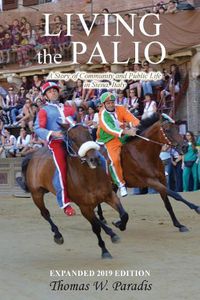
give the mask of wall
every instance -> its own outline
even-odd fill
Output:
[[[4,159],[0,159],[0,195],[13,195],[18,194],[23,195],[24,193],[18,185],[17,185],[15,180],[17,173],[21,171],[21,158],[6,158]]]

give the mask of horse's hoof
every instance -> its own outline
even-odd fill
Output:
[[[196,208],[195,211],[199,214],[200,214],[200,206]]]
[[[120,241],[120,237],[116,234],[115,235],[111,237],[112,244],[113,243],[118,243]]]
[[[128,221],[129,217],[127,213],[121,217],[121,220],[114,222],[112,222],[113,225],[118,228],[122,231],[124,231],[126,229],[126,225]]]
[[[106,253],[102,253],[102,259],[112,259],[112,257],[110,253],[108,252],[104,252]]]
[[[125,213],[121,218],[121,223],[119,227],[120,230],[123,231],[126,229],[126,225],[128,221],[129,217],[127,213]]]
[[[121,220],[117,221],[114,222],[114,220],[112,223],[115,227],[119,229],[121,224]]]
[[[54,239],[55,243],[59,244],[60,245],[64,243],[64,237],[63,239],[62,235],[58,237],[54,236]]]
[[[185,226],[181,226],[179,229],[180,232],[188,232],[190,230]]]

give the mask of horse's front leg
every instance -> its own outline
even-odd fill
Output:
[[[91,208],[87,206],[80,206],[80,211],[81,209],[82,214],[90,223],[92,227],[93,232],[96,234],[98,240],[98,244],[102,251],[102,257],[103,259],[108,258],[112,258],[111,254],[110,254],[105,245],[105,243],[102,238],[101,235],[101,227],[99,221],[95,215],[94,210]]]
[[[99,218],[98,217],[98,221],[101,227],[105,232],[106,234],[110,236],[112,242],[115,243],[119,242],[120,241],[120,237],[114,232],[113,232],[112,228],[111,228],[106,224],[108,223],[106,223]],[[100,203],[98,206],[100,206],[101,209]]]
[[[117,211],[118,211],[120,218],[120,220],[111,223],[122,231],[124,231],[126,229],[126,225],[128,221],[129,217],[127,212],[124,209],[122,205],[120,200],[114,191],[112,193],[112,198],[105,203],[107,203]]]
[[[152,187],[153,188],[159,192],[161,197],[168,212],[172,220],[174,226],[178,228],[180,232],[185,232],[189,231],[187,227],[186,226],[181,224],[176,217],[170,202],[168,197],[167,194],[167,189],[165,185],[160,182],[153,179],[151,179],[153,180],[148,182],[148,186]]]
[[[167,195],[171,196],[173,198],[178,201],[182,202],[188,206],[189,208],[195,210],[199,215],[200,213],[200,206],[197,205],[188,201],[181,196],[180,194],[169,189],[167,189]]]

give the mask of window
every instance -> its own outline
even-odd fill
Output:
[[[39,1],[37,0],[23,0],[23,6],[27,6],[38,5],[39,3]]]
[[[4,12],[6,10],[8,10],[14,9],[18,8],[18,0],[3,0],[2,3]]]

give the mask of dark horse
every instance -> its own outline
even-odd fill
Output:
[[[112,185],[110,180],[100,163],[99,158],[99,152],[95,149],[97,144],[92,141],[90,134],[87,128],[80,124],[70,127],[67,125],[62,125],[67,150],[66,153],[68,168],[67,180],[68,184],[68,193],[71,200],[78,205],[83,216],[91,223],[92,229],[98,239],[98,243],[102,251],[102,258],[111,258],[110,252],[106,249],[105,244],[101,237],[101,227],[111,238],[112,242],[116,242],[120,239],[109,227],[96,217],[94,210],[98,204],[105,202],[118,211],[122,222],[119,224],[120,230],[125,230],[128,219],[128,215],[124,210],[117,195],[112,190]],[[48,192],[55,194],[55,190],[53,186],[52,181],[55,171],[55,166],[50,151],[46,148],[42,148],[37,151],[26,156],[22,163],[22,171],[23,179],[20,185],[24,184],[24,188],[31,193],[34,202],[39,209],[44,219],[48,221],[54,234],[54,239],[56,243],[61,244],[64,242],[63,238],[57,227],[52,220],[49,212],[45,206],[44,201],[44,194]]]
[[[149,118],[141,121],[138,133],[139,137],[130,138],[128,142],[122,146],[121,159],[124,177],[127,187],[137,187],[141,188],[150,187],[158,191],[170,216],[175,227],[178,227],[181,232],[188,231],[187,227],[181,224],[177,219],[174,213],[168,197],[169,196],[186,204],[190,208],[195,210],[200,215],[200,207],[187,201],[179,194],[171,190],[166,187],[166,181],[163,163],[159,157],[162,145],[168,144],[176,148],[178,152],[181,152],[185,146],[183,138],[179,133],[176,125],[168,120],[162,122],[159,118],[158,113]],[[102,212],[100,207],[98,207],[99,214],[102,218]],[[121,222],[112,223],[117,227]]]

